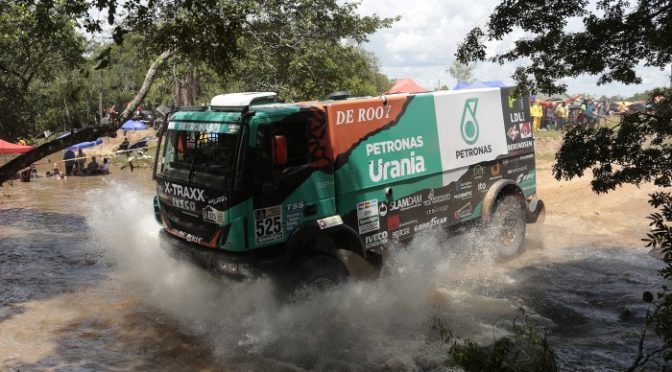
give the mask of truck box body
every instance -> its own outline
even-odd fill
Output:
[[[335,174],[338,210],[342,213],[345,221],[362,234],[367,249],[386,243],[391,239],[404,238],[433,227],[450,225],[479,218],[485,194],[493,183],[503,178],[513,179],[520,184],[527,197],[536,193],[534,152],[528,100],[512,98],[510,89],[481,89],[476,90],[449,91],[412,95],[395,95],[386,97],[386,104],[379,98],[333,103],[327,108],[334,153]]]
[[[359,249],[347,247],[365,257],[368,250],[378,250],[397,239],[408,239],[421,232],[440,227],[447,227],[484,217],[490,209],[503,184],[514,186],[523,201],[530,202],[536,193],[534,146],[527,97],[516,98],[510,88],[483,89],[394,95],[334,101],[254,105],[241,108],[205,107],[178,111],[169,118],[162,162],[156,175],[158,182],[155,209],[157,218],[168,233],[182,240],[222,252],[285,251],[288,245],[298,244],[300,232],[341,231],[354,236],[348,245],[362,245]]]

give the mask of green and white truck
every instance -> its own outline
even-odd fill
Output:
[[[187,256],[200,265],[235,277],[269,273],[290,284],[332,284],[345,278],[375,275],[389,249],[423,232],[438,229],[454,231],[468,224],[489,225],[493,247],[501,257],[514,257],[522,248],[527,224],[543,219],[544,204],[536,198],[534,143],[527,97],[516,97],[509,87],[356,98],[350,97],[302,103],[276,103],[274,93],[239,93],[216,96],[208,106],[181,108],[169,115],[161,137],[154,174],[158,186],[154,204],[155,215],[173,252]]]

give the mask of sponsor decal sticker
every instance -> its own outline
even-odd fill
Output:
[[[399,210],[403,211],[411,209],[422,205],[422,194],[415,194],[417,195],[408,196],[398,200],[392,201],[389,208],[390,211],[395,211]]]
[[[291,231],[295,229],[299,225],[303,218],[305,205],[303,201],[292,203],[286,204],[285,209],[285,228],[287,231]]]
[[[472,170],[473,175],[476,179],[480,178],[484,175],[484,171],[482,166],[480,165],[475,165]]]
[[[457,181],[456,184],[456,190],[458,191],[470,189],[472,188],[472,182],[470,181]]]
[[[398,239],[411,233],[411,228],[409,227],[406,227],[402,228],[393,232],[392,233],[392,238],[394,239]]]
[[[367,107],[362,107],[358,109],[352,109],[336,111],[336,125],[365,123],[385,119],[389,119],[392,108],[392,104],[382,106],[378,105],[374,107],[373,106]]]
[[[214,223],[218,225],[223,225],[226,223],[225,218],[225,212],[215,209],[213,206],[209,205],[202,209],[202,217],[204,221]]]
[[[522,188],[525,189],[523,190],[532,188],[534,186],[535,178],[535,172],[530,172],[528,173],[522,173],[516,178],[516,182],[521,185],[525,186],[527,186]]]
[[[443,205],[439,206],[433,207],[427,210],[426,213],[427,215],[431,215],[444,212],[448,210],[451,207],[448,205]]]
[[[519,123],[520,129],[520,137],[523,138],[531,138],[532,136],[532,132],[531,123],[529,122],[524,122],[520,124]]]
[[[224,203],[228,200],[227,197],[228,196],[222,195],[215,198],[210,199],[208,200],[208,204],[214,205],[222,203]]]
[[[167,194],[190,200],[197,201],[205,202],[205,198],[204,196],[205,190],[197,188],[185,186],[165,181],[164,180],[164,192]]]
[[[193,201],[182,199],[176,197],[172,197],[171,199],[172,203],[173,206],[181,209],[190,211],[195,212],[196,210],[196,203]]]
[[[478,122],[476,118],[476,112],[478,105],[478,98],[470,98],[465,101],[460,127],[462,138],[465,143],[469,145],[472,145],[477,142],[479,135],[479,127]]]
[[[378,201],[375,199],[366,201],[357,204],[357,214],[358,222],[359,234],[363,234],[380,229]]]
[[[454,195],[454,199],[461,200],[469,199],[471,198],[473,194],[472,191],[466,191],[464,192],[458,193]]]
[[[257,244],[265,243],[283,239],[282,216],[282,207],[279,205],[267,208],[254,210],[255,222],[255,240]]]
[[[321,230],[322,229],[326,229],[335,226],[342,225],[343,223],[342,219],[340,215],[335,215],[333,216],[327,217],[320,219],[317,220],[317,223]]]
[[[386,231],[381,231],[381,232],[370,235],[365,237],[365,248],[369,249],[378,246],[387,244],[388,240],[388,232]]]
[[[381,217],[385,217],[386,216],[388,212],[388,208],[386,202],[382,201],[384,202],[380,202],[379,209],[379,214]]]
[[[435,194],[435,189],[431,189],[429,193],[428,194],[427,199],[422,203],[426,206],[434,205],[435,204],[442,203],[450,201],[452,195],[449,193],[442,194],[438,195]]]
[[[181,238],[189,242],[199,243],[203,243],[204,238],[188,233],[179,230],[175,230],[175,233]]]
[[[517,139],[520,133],[520,132],[516,126],[514,125],[512,126],[511,126],[507,132],[507,136],[513,141]]]
[[[529,141],[525,141],[517,143],[510,144],[508,145],[508,149],[509,151],[533,147],[534,142],[530,140]]]
[[[464,219],[470,217],[472,213],[472,207],[471,202],[468,202],[456,211],[454,213],[454,218],[459,221]]]
[[[501,166],[499,161],[498,161],[490,167],[490,174],[492,177],[496,177],[501,175]]]
[[[423,223],[418,224],[414,227],[414,231],[417,232],[423,231],[432,228],[439,226],[446,223],[447,221],[447,217],[433,217],[431,220]]]
[[[387,226],[388,230],[394,230],[399,228],[400,226],[400,216],[397,214],[393,215],[391,215],[387,217]]]
[[[424,157],[412,150],[422,148],[424,145],[423,136],[418,136],[367,144],[366,149],[367,156],[380,156],[384,154],[396,153],[404,151],[410,151],[410,153],[402,155],[397,159],[393,159],[385,161],[381,158],[376,159],[369,162],[369,176],[372,182],[378,182],[390,179],[394,179],[411,175],[422,173],[426,172],[426,165]]]
[[[507,170],[507,174],[513,174],[522,172],[526,172],[528,169],[528,167],[526,166],[521,166]]]

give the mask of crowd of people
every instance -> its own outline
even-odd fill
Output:
[[[560,130],[564,130],[574,126],[584,126],[588,128],[594,128],[599,127],[602,123],[606,124],[606,119],[609,112],[609,105],[607,101],[600,101],[596,102],[591,99],[584,99],[578,104],[569,104],[564,101],[555,102],[553,101],[541,101],[537,99],[531,99],[530,113],[532,118],[533,128],[536,131],[545,131],[553,129]]]
[[[102,164],[99,164],[95,156],[91,156],[91,160],[87,165],[86,162],[87,157],[81,148],[76,155],[72,149],[67,149],[64,154],[65,170],[65,174],[68,176],[83,176],[92,175],[109,174],[109,161],[107,158],[103,158]]]

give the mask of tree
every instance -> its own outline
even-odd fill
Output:
[[[0,51],[0,95],[0,136],[11,139],[20,136],[25,136],[47,128],[41,128],[38,124],[40,119],[33,108],[37,105],[43,106],[44,93],[35,88],[53,80],[60,70],[75,71],[81,68],[85,61],[82,55],[84,51],[84,42],[82,37],[76,33],[74,20],[62,15],[60,8],[56,6],[46,13],[41,11],[34,6],[23,6],[13,2],[0,1]],[[59,97],[60,105],[64,103],[62,98],[73,95],[73,91],[66,91]],[[68,89],[66,81],[61,88]],[[67,102],[62,109],[67,112]]]
[[[455,60],[451,66],[448,71],[451,77],[453,77],[459,83],[464,83],[462,82],[470,83],[474,81],[473,77],[473,73],[474,65],[470,64],[461,63],[459,60]]]
[[[130,30],[142,34],[147,43],[146,52],[158,55],[145,77],[143,85],[120,117],[121,121],[144,99],[160,66],[171,56],[181,57],[197,63],[204,63],[217,74],[225,74],[233,70],[236,59],[244,54],[249,46],[265,49],[255,56],[276,55],[276,58],[261,59],[260,63],[275,64],[269,70],[282,75],[283,71],[313,71],[305,85],[305,89],[322,86],[319,79],[332,77],[319,74],[335,70],[319,70],[320,63],[338,63],[337,59],[329,61],[329,51],[338,50],[341,57],[347,57],[352,48],[341,49],[343,40],[349,40],[357,45],[366,41],[369,34],[382,27],[389,27],[395,19],[372,16],[360,16],[355,13],[358,3],[342,3],[336,0],[270,0],[266,1],[246,0],[125,0],[112,0],[55,2],[50,0],[15,0],[16,4],[46,18],[48,24],[52,13],[80,20],[86,30],[100,31],[103,24],[88,13],[92,6],[109,11],[108,22],[114,25],[113,37],[118,44]],[[120,124],[89,128],[22,155],[0,168],[0,184],[15,174],[18,170],[43,157],[77,142],[107,135],[114,136]],[[293,54],[303,57],[288,65],[288,56]],[[117,18],[119,13],[125,15],[121,23]],[[259,80],[269,77],[256,75]],[[1,5],[11,0],[0,0]],[[123,11],[117,10],[122,5]]]
[[[576,77],[582,73],[599,76],[598,85],[614,81],[630,84],[642,83],[637,71],[639,64],[663,68],[672,62],[672,40],[669,36],[672,32],[672,5],[669,1],[639,0],[632,4],[616,0],[598,0],[596,9],[591,11],[587,0],[558,0],[550,2],[534,2],[519,0],[508,0],[497,6],[484,29],[477,27],[471,30],[458,48],[457,56],[463,63],[486,60],[485,43],[502,39],[516,28],[525,31],[529,36],[516,41],[513,48],[488,60],[502,64],[524,59],[530,61],[516,69],[514,76],[524,86],[551,94],[563,92],[567,86],[557,81],[564,77]],[[579,17],[585,26],[584,30],[574,31],[567,27],[569,20]]]
[[[488,59],[501,64],[523,60],[514,73],[519,92],[544,92],[549,94],[565,92],[566,86],[557,81],[561,78],[588,74],[598,76],[598,85],[614,81],[635,85],[642,81],[636,70],[640,64],[662,68],[672,63],[672,3],[668,1],[640,0],[633,3],[616,0],[600,0],[595,10],[590,10],[587,0],[559,0],[548,2],[535,2],[519,0],[507,0],[498,6],[483,29],[478,27],[470,31],[458,49],[457,56],[463,62],[486,60],[485,42],[501,40],[515,29],[522,29],[528,36],[516,42],[510,50]],[[596,130],[578,128],[566,134],[561,149],[557,154],[553,172],[557,179],[579,177],[591,169],[593,177],[592,187],[595,192],[607,192],[625,183],[639,184],[652,181],[660,187],[669,187],[672,183],[672,89],[658,89],[649,94],[648,103],[651,108],[645,113],[623,115],[620,124],[614,129],[601,128]],[[643,298],[654,307],[647,315],[647,324],[633,369],[640,367],[653,357],[661,353],[666,361],[672,361],[672,295],[664,286],[656,300],[649,292]],[[665,280],[672,281],[672,194],[665,192],[651,194],[650,204],[660,210],[650,216],[652,230],[645,240],[651,246],[660,250],[665,266],[661,273]],[[643,344],[644,336],[650,327],[662,338],[663,346],[657,349],[645,348]],[[579,17],[586,28],[577,31],[567,26],[568,20]]]

